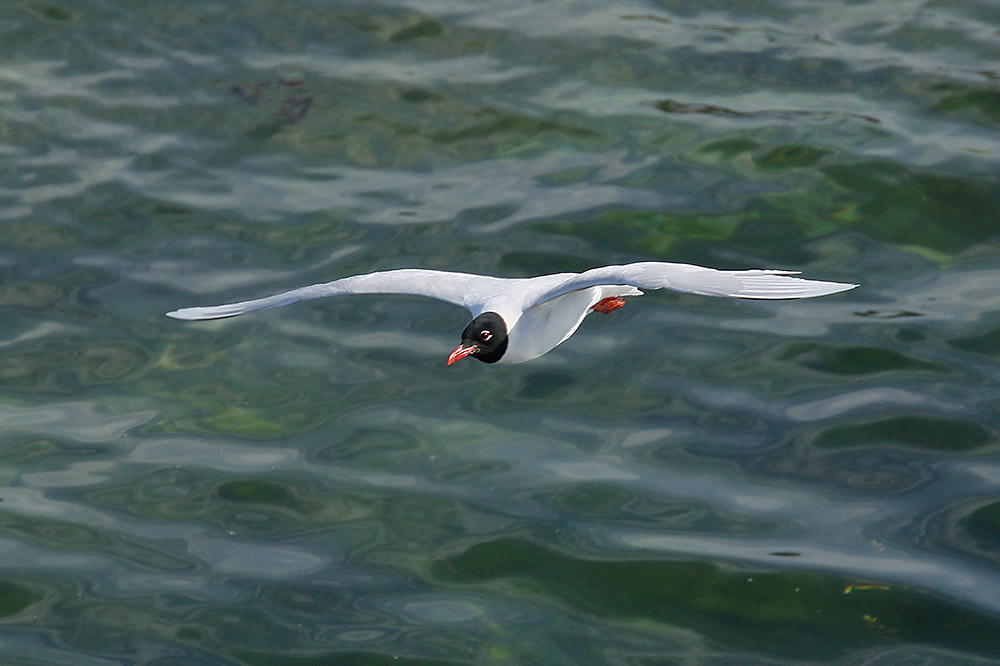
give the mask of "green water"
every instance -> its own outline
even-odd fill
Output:
[[[241,2],[7,1],[0,12],[0,658],[3,664],[131,665],[790,664],[1000,664],[1000,180],[1000,5],[982,0],[929,1],[528,3],[252,1]],[[847,294],[801,302],[752,303],[656,292],[586,322],[569,342],[525,365],[444,364],[469,317],[454,305],[404,296],[329,299],[219,322],[185,323],[163,317],[168,309],[245,299],[370,270],[415,267],[521,276],[644,260],[801,270],[808,277],[862,284]]]

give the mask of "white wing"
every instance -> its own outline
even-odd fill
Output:
[[[773,270],[752,270],[724,271],[694,265],[662,262],[640,262],[631,264],[601,267],[570,276],[554,285],[538,292],[525,307],[532,307],[573,291],[597,286],[612,285],[628,285],[643,289],[659,289],[664,288],[703,295],[756,299],[785,299],[808,298],[832,294],[855,288],[855,284],[810,280],[793,277],[798,272]]]
[[[424,296],[452,303],[469,309],[475,315],[479,314],[483,302],[498,292],[508,280],[499,278],[461,273],[418,269],[400,269],[347,277],[329,282],[316,284],[258,299],[214,306],[184,308],[166,313],[169,317],[185,320],[201,320],[231,317],[250,312],[283,306],[302,300],[349,294],[403,294]]]

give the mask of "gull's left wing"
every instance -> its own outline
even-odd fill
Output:
[[[556,283],[547,285],[537,292],[524,308],[537,306],[571,292],[597,286],[627,285],[642,289],[671,289],[677,291],[710,296],[776,300],[818,297],[853,289],[859,285],[854,284],[812,280],[794,277],[798,272],[774,270],[745,270],[727,271],[687,264],[660,262],[641,262],[629,264],[601,267],[568,276]]]

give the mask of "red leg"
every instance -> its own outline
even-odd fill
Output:
[[[605,314],[608,314],[617,309],[625,305],[625,300],[620,297],[609,297],[603,299],[594,305],[592,306],[592,310]]]

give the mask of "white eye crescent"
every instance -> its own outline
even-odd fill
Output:
[[[479,339],[484,342],[488,342],[494,335],[488,330],[482,330],[479,334]]]

